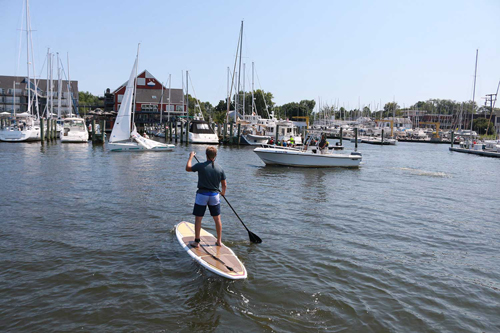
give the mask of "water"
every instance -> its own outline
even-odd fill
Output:
[[[191,148],[202,157],[205,146],[178,146],[173,153],[109,153],[100,146],[81,144],[0,143],[0,328],[6,332],[59,331],[104,331],[191,332],[195,331],[282,332],[491,332],[500,330],[500,238],[498,197],[500,160],[450,152],[447,145],[400,143],[396,146],[359,145],[365,162],[360,169],[301,169],[265,166],[249,147],[220,147],[218,161],[226,170],[228,185],[227,198],[251,230],[264,240],[258,245],[249,243],[248,234],[226,204],[222,204],[223,240],[240,258],[248,270],[248,279],[243,281],[225,280],[201,268],[182,250],[173,233],[174,225],[183,220],[193,221],[192,210],[197,175],[183,171]],[[204,227],[214,232],[213,220],[205,219]]]

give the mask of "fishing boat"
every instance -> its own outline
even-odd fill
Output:
[[[71,118],[65,118],[63,124],[63,129],[61,134],[60,132],[61,143],[79,143],[88,142],[89,134],[83,118],[73,117]]]
[[[139,51],[139,46],[138,48],[137,55],[126,88],[116,119],[109,141],[108,146],[109,150],[117,152],[126,151],[171,151],[176,147],[173,145],[165,144],[140,136],[137,131],[133,119],[132,106],[135,105],[135,99],[134,94],[137,71]]]
[[[297,167],[310,167],[314,168],[335,167],[349,167],[354,168],[359,167],[362,160],[362,154],[354,151],[349,154],[332,153],[326,147],[323,151],[318,147],[316,138],[310,134],[306,140],[306,145],[299,149],[297,148],[276,146],[257,148],[253,150],[266,165],[277,165]],[[316,141],[315,145],[311,144]]]

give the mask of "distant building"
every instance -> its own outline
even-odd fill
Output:
[[[27,78],[23,76],[0,76],[0,112],[8,112],[13,113],[15,107],[16,113],[27,111],[28,99],[28,90]],[[37,80],[37,88],[38,106],[40,115],[47,114],[46,109],[47,101],[50,97],[47,88],[47,80]],[[61,106],[61,115],[69,114],[68,81],[63,79],[62,83]],[[78,103],[78,81],[71,81],[71,89],[73,98],[72,103],[74,114]],[[58,114],[58,105],[57,101],[58,97],[58,83],[55,79],[53,82],[53,95],[52,99],[54,104],[52,112]],[[31,81],[31,95],[34,103],[36,102],[35,87],[33,78]]]
[[[163,100],[162,97],[162,85],[152,74],[145,70],[137,76],[137,86],[135,104],[135,108],[136,114],[135,118],[139,123],[150,122],[154,122],[159,120],[160,111],[161,107],[166,117],[170,112],[170,116],[182,116],[186,115],[186,107],[183,102],[184,95],[182,89],[172,88],[170,94],[171,99],[169,104],[169,91],[168,87],[163,86]],[[127,82],[126,82],[112,92],[114,100],[114,111],[118,111],[122,101],[123,96],[125,92]]]

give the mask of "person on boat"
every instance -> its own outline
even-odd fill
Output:
[[[190,246],[197,248],[200,242],[201,223],[208,204],[210,213],[214,220],[217,233],[217,240],[216,245],[221,247],[222,226],[220,212],[220,192],[224,197],[227,187],[226,176],[223,169],[215,161],[217,154],[217,149],[210,145],[206,150],[207,161],[192,165],[192,160],[195,155],[194,151],[190,153],[186,167],[186,171],[191,172],[198,172],[198,185],[193,212],[195,216],[195,239]]]
[[[325,154],[327,152],[328,148],[328,144],[329,144],[326,138],[325,134],[322,134],[320,144],[319,142],[319,147],[321,154]]]
[[[292,147],[294,147],[295,143],[294,137],[292,135],[289,140],[289,145]]]

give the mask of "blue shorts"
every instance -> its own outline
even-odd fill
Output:
[[[193,215],[203,217],[205,213],[207,205],[208,205],[210,212],[211,216],[220,216],[220,197],[218,193],[208,193],[197,193],[196,196],[195,203],[193,211]]]

